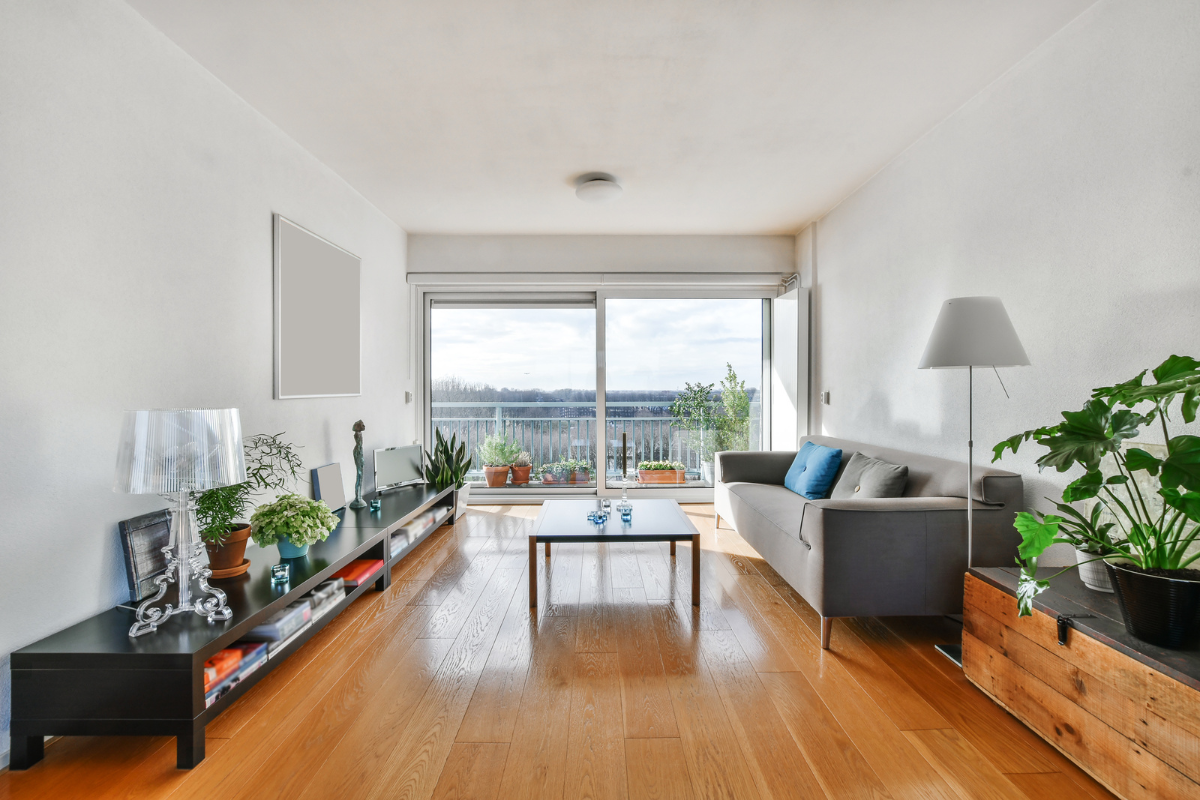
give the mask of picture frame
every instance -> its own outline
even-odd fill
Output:
[[[170,543],[170,514],[164,509],[119,522],[118,531],[123,551],[130,594],[130,603],[137,604],[147,597],[155,595],[158,591],[153,579],[167,570],[168,559],[163,550]]]
[[[355,255],[279,214],[273,214],[274,255],[274,399],[361,396],[361,260]]]

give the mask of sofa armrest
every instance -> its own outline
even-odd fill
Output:
[[[782,485],[787,472],[795,458],[797,451],[727,451],[715,453],[715,481],[724,483],[743,482]]]

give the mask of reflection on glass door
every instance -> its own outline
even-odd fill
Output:
[[[468,306],[434,302],[430,310],[430,410],[432,427],[465,443],[475,462],[468,476],[473,487],[519,489],[595,488],[597,477],[596,375],[595,311],[592,305],[555,308],[539,307]]]
[[[606,486],[619,489],[624,465],[630,487],[670,488],[674,486],[712,487],[713,483],[713,453],[726,450],[757,450],[762,448],[763,303],[762,299],[608,299],[605,304],[606,380],[606,418],[603,431],[607,443]],[[628,458],[624,464],[622,445],[627,446]]]

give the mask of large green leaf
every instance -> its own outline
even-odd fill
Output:
[[[1180,511],[1189,519],[1196,522],[1200,522],[1200,492],[1193,491],[1182,493],[1172,487],[1165,489],[1160,489],[1159,493],[1164,499],[1167,505]]]
[[[1130,429],[1129,424],[1133,421],[1127,411],[1117,412],[1123,415],[1115,439],[1110,427],[1116,416],[1102,400],[1093,399],[1079,412],[1063,412],[1064,422],[1058,426],[1057,434],[1039,441],[1051,450],[1037,461],[1039,467],[1054,467],[1060,472],[1066,471],[1077,463],[1081,463],[1091,472],[1099,469],[1101,458],[1107,453],[1116,450],[1122,440],[1136,433],[1136,427]]]
[[[1049,588],[1050,580],[1038,580],[1023,569],[1019,577],[1017,593],[1019,616],[1031,616],[1033,608],[1033,602],[1037,595]],[[1036,573],[1036,564],[1032,568]]]
[[[1168,443],[1168,456],[1162,463],[1162,472],[1161,483],[1166,488],[1175,488],[1181,486],[1190,491],[1200,491],[1200,437],[1189,435],[1181,435],[1170,439]]]
[[[1200,389],[1193,387],[1185,391],[1182,402],[1182,415],[1186,423],[1192,423],[1196,420],[1198,408],[1200,410]]]
[[[1172,355],[1152,371],[1157,383],[1161,384],[1167,382],[1200,374],[1200,361],[1186,356]]]
[[[1087,499],[1097,496],[1104,482],[1103,476],[1099,470],[1088,472],[1065,488],[1062,495],[1063,500],[1068,503]]]
[[[1093,398],[1108,398],[1110,407],[1115,403],[1120,401],[1131,393],[1135,392],[1143,388],[1143,379],[1148,370],[1143,370],[1137,376],[1125,382],[1113,386],[1097,388],[1093,392]]]
[[[1126,466],[1130,471],[1146,470],[1152,476],[1157,475],[1162,464],[1161,460],[1147,452],[1139,448],[1130,448],[1125,452]]]
[[[1053,544],[1058,533],[1059,525],[1063,522],[1063,518],[1055,515],[1045,515],[1040,522],[1034,515],[1028,512],[1019,512],[1016,516],[1014,526],[1022,536],[1022,541],[1018,548],[1019,557],[1026,560],[1036,559]]]

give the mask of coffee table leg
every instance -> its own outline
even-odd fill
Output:
[[[670,554],[673,558],[676,554],[676,541],[671,539],[670,544]]]
[[[537,540],[535,536],[529,536],[529,596],[531,608],[536,608],[537,604],[537,568],[538,564],[537,553]]]
[[[698,533],[693,535],[692,540],[692,604],[698,607],[700,604],[700,536]]]

